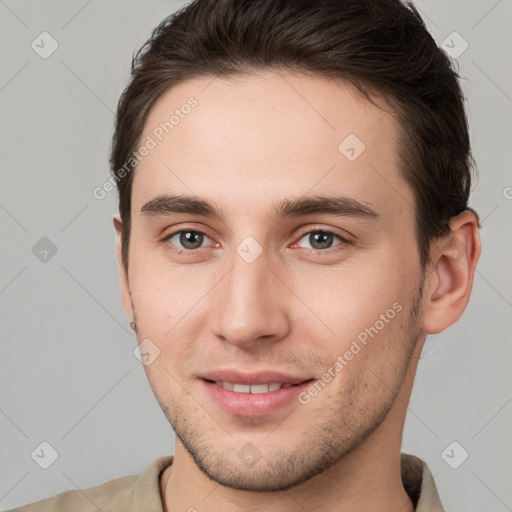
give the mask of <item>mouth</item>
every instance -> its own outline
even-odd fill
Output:
[[[255,384],[251,385],[224,381],[213,381],[206,379],[206,381],[221,387],[226,390],[237,393],[254,394],[264,394],[277,391],[284,388],[288,388],[300,385],[287,382],[283,383]],[[306,382],[309,382],[311,379]]]
[[[263,372],[250,374],[231,371],[221,371],[208,374],[201,377],[203,388],[215,405],[230,415],[244,417],[260,417],[269,416],[284,408],[290,407],[294,404],[299,405],[297,398],[300,393],[316,379],[312,378],[297,377],[274,372]]]

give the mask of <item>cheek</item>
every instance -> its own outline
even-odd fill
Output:
[[[138,326],[142,328],[140,335],[166,344],[165,350],[171,350],[176,344],[171,342],[177,338],[177,334],[185,329],[196,329],[197,315],[201,309],[201,301],[210,287],[208,279],[204,274],[185,267],[172,267],[167,263],[162,264],[162,260],[154,261],[147,254],[138,256],[134,250],[135,255],[131,264],[130,289]]]
[[[363,341],[369,336],[368,331],[381,333],[390,332],[390,326],[399,327],[406,308],[405,300],[411,300],[411,296],[407,297],[408,284],[411,274],[402,266],[403,272],[398,270],[399,265],[384,265],[378,265],[357,267],[349,264],[337,267],[313,267],[308,271],[290,276],[297,294],[329,329],[331,336],[329,345],[338,351],[342,350],[353,340],[359,337]]]

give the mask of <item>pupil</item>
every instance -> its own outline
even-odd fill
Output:
[[[331,234],[321,232],[317,232],[310,235],[310,242],[312,247],[316,249],[321,249],[331,247],[333,235]]]
[[[181,233],[180,238],[180,242],[185,248],[190,249],[194,249],[198,248],[202,245],[203,239],[203,235],[200,233],[192,231],[186,231]]]

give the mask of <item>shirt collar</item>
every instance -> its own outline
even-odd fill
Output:
[[[403,486],[415,506],[415,512],[445,512],[441,502],[434,479],[426,463],[418,457],[410,454],[401,453],[401,474]]]

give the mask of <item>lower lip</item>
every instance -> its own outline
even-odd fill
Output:
[[[228,390],[207,380],[202,379],[202,383],[207,391],[216,403],[225,411],[234,415],[246,417],[260,417],[268,415],[274,412],[295,400],[301,392],[311,384],[312,380],[306,381],[300,384],[270,392],[257,394],[249,393],[241,393]]]

